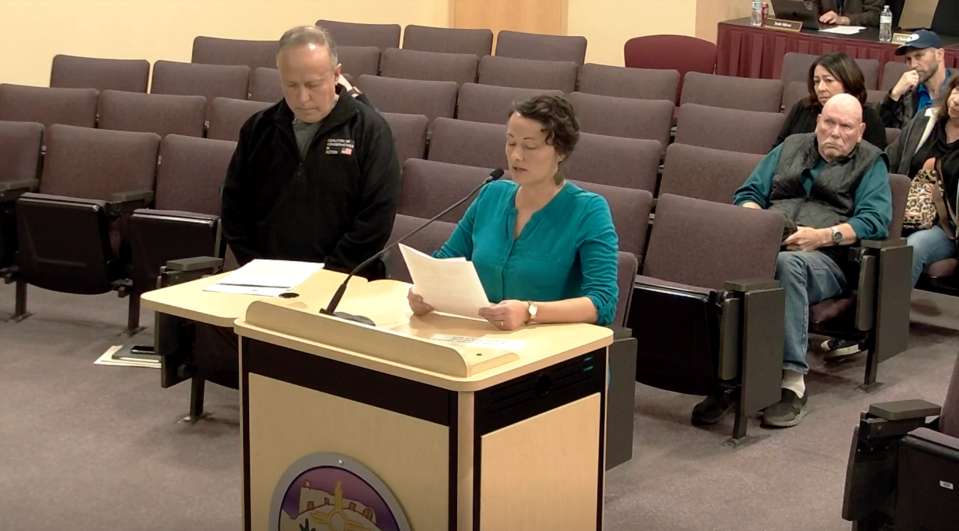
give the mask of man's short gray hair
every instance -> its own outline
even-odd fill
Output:
[[[277,55],[287,48],[311,44],[318,46],[324,46],[328,49],[333,67],[338,63],[338,57],[336,44],[331,34],[324,28],[317,26],[297,26],[286,31],[282,36],[279,41],[277,49]]]

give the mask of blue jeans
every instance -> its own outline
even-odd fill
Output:
[[[938,261],[957,256],[956,242],[949,239],[940,226],[936,225],[929,229],[917,231],[907,237],[907,244],[913,247],[912,285],[915,286],[920,276],[926,267]]]
[[[807,252],[783,251],[778,254],[775,277],[779,282],[785,293],[785,322],[783,368],[805,374],[809,371],[807,362],[809,306],[841,294],[846,289],[846,279],[843,272],[832,259],[818,251]]]

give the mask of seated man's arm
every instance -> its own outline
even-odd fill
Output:
[[[848,25],[854,25],[870,27],[878,27],[881,11],[886,0],[863,0],[863,8],[861,13],[843,14],[849,20]]]
[[[221,191],[221,216],[224,238],[241,266],[261,256],[262,252],[255,237],[254,216],[255,201],[254,192],[250,188],[246,149],[250,144],[249,138],[252,128],[252,122],[248,121],[241,130],[238,142]]]
[[[845,230],[842,245],[855,243],[856,240],[869,240],[882,239],[888,237],[888,228],[892,218],[892,195],[886,163],[881,157],[875,160],[867,173],[860,182],[855,194],[855,207],[853,216],[847,222],[853,232],[853,237],[847,242]]]
[[[735,205],[750,208],[763,209],[767,207],[772,185],[772,180],[782,152],[782,144],[776,147],[760,162],[741,187],[735,191],[733,202]]]
[[[362,262],[382,250],[389,240],[397,211],[401,190],[401,173],[393,138],[389,127],[384,124],[371,126],[370,137],[361,153],[360,168],[362,175],[359,208],[351,228],[339,241],[333,251],[326,259],[326,268],[341,271],[350,271]]]

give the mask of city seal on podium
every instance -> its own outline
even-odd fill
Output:
[[[317,453],[299,459],[289,467],[280,479],[272,497],[270,531],[412,531],[399,503],[384,483],[370,470],[355,460],[343,455],[332,453]]]

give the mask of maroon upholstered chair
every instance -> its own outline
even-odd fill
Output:
[[[681,74],[676,70],[662,70],[642,68],[629,68],[588,63],[581,68],[578,90],[583,93],[628,98],[651,100],[666,100],[677,104],[678,88]]]
[[[506,130],[505,119],[502,125],[467,121],[448,118],[437,118],[433,125],[432,135],[427,153],[428,160],[490,169],[507,166],[505,150],[506,144]]]
[[[658,178],[658,169],[662,151],[661,145],[657,140],[652,140],[612,137],[581,132],[576,148],[565,163],[564,170],[568,178],[578,181],[651,192],[655,192]]]
[[[669,144],[673,117],[675,108],[671,102],[664,100],[647,100],[598,95],[573,92],[567,98],[574,107],[583,132],[611,136],[658,141],[663,149]]]
[[[587,38],[580,36],[550,35],[536,34],[505,30],[500,30],[497,36],[496,49],[496,56],[543,61],[551,61],[572,62],[579,66],[584,64],[587,45]]]
[[[91,88],[101,92],[107,90],[116,90],[143,93],[147,92],[150,64],[145,60],[132,60],[89,58],[59,54],[54,57],[51,70],[50,88]]]
[[[343,73],[351,76],[355,79],[363,75],[379,75],[382,50],[375,46],[338,46],[337,50],[339,62],[343,65],[342,68]]]
[[[409,158],[423,159],[425,155],[427,134],[429,121],[426,116],[420,115],[389,113],[383,112],[382,115],[390,126],[396,147],[398,159],[401,164]]]
[[[710,74],[714,73],[718,54],[718,49],[715,43],[694,37],[679,35],[652,35],[629,39],[624,46],[625,67],[634,68],[677,70],[681,77],[677,91],[677,95],[681,93],[685,76],[689,72],[699,72]]]
[[[492,50],[493,32],[488,29],[447,28],[423,26],[410,24],[404,28],[403,43],[403,49],[432,52],[462,54],[470,54],[482,57],[491,54]]]
[[[728,76],[723,76],[691,72],[685,76],[679,105],[696,104],[740,110],[775,113],[779,112],[782,104],[783,84],[780,80],[743,78]]]
[[[759,112],[727,109],[694,104],[686,104],[681,107],[675,135],[675,142],[684,144],[723,150],[766,155],[771,150],[786,117],[780,112]]]
[[[431,81],[391,78],[378,76],[364,75],[357,79],[356,84],[366,95],[377,109],[382,112],[424,115],[430,120],[431,126],[439,118],[454,118],[458,89],[458,85],[451,81]]]
[[[244,65],[253,70],[260,67],[269,68],[276,68],[277,40],[251,40],[229,39],[204,36],[198,36],[194,38],[191,62],[200,64],[223,65]]]
[[[398,48],[400,44],[401,26],[397,24],[373,24],[336,21],[320,19],[316,21],[316,25],[326,29],[333,37],[338,47],[345,46],[376,47],[383,51],[389,48]]]
[[[250,68],[244,65],[214,65],[176,62],[160,60],[154,63],[151,94],[194,95],[204,96],[208,104],[206,117],[208,121],[212,112],[212,101],[218,97],[246,100],[248,95]]]
[[[673,143],[667,149],[659,193],[695,198],[720,203],[731,203],[735,192],[746,180],[764,157],[763,155],[741,153]]]
[[[478,78],[480,84],[548,90],[558,90],[568,93],[575,90],[578,72],[578,64],[568,61],[554,61],[526,59],[498,56],[486,56],[480,60]]]
[[[507,123],[509,111],[513,103],[519,101],[543,94],[554,95],[564,95],[562,90],[550,90],[483,85],[474,83],[465,83],[460,88],[458,100],[457,119],[501,125]]]
[[[274,68],[257,68],[251,72],[248,90],[248,99],[252,101],[259,101],[263,102],[276,103],[284,98],[278,70]]]
[[[271,103],[257,101],[239,100],[228,98],[215,98],[212,102],[212,111],[210,115],[210,121],[206,136],[211,139],[231,141],[235,142],[239,140],[240,129],[252,115],[271,106]]]
[[[139,132],[152,132],[164,137],[169,134],[175,134],[198,137],[203,137],[207,102],[203,96],[145,94],[108,90],[101,93],[99,101],[99,120],[98,127],[102,129]]]
[[[406,49],[390,48],[382,54],[380,76],[388,77],[434,81],[453,81],[459,85],[476,82],[479,59],[476,55],[419,51]]]
[[[96,89],[86,88],[49,88],[4,84],[0,84],[0,121],[33,122],[39,123],[47,128],[54,124],[59,124],[90,128],[95,127],[99,93]]]

